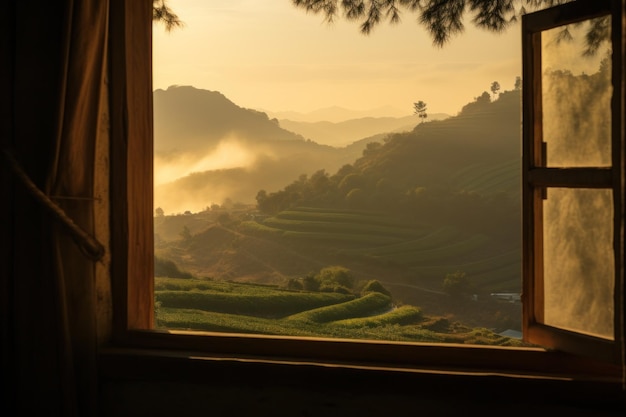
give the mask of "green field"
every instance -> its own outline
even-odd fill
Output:
[[[507,346],[518,346],[522,344],[519,340],[507,338],[485,329],[473,329],[455,325],[441,327],[442,319],[426,318],[418,307],[405,305],[395,306],[390,296],[377,292],[368,292],[360,295],[304,291],[291,291],[274,286],[238,283],[222,281],[155,277],[156,323],[159,328],[227,333],[239,333],[272,335],[414,342],[484,344]]]
[[[447,273],[460,269],[470,276],[475,288],[484,292],[507,291],[516,291],[520,284],[521,255],[518,249],[503,249],[487,235],[479,233],[469,233],[451,225],[439,226],[429,226],[419,223],[408,224],[379,213],[357,211],[302,207],[288,210],[258,222],[248,221],[241,224],[241,229],[245,232],[255,233],[274,238],[299,241],[312,245],[322,245],[335,253],[384,265],[392,265],[404,268],[420,280],[419,284],[428,286],[437,291],[441,280]],[[501,169],[511,171],[510,164],[503,164]]]

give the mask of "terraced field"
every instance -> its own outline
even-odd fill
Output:
[[[292,291],[274,286],[238,283],[215,280],[184,279],[155,277],[156,315],[157,327],[184,330],[195,330],[213,332],[337,338],[417,342],[483,344],[506,346],[522,346],[522,341],[506,337],[483,328],[472,328],[437,317],[426,317],[418,307],[406,305],[396,306],[389,295],[372,291],[359,294],[345,294],[304,291]]]
[[[464,190],[488,194],[500,192],[504,192],[513,197],[517,198],[521,198],[521,186],[520,182],[521,162],[521,158],[516,158],[496,164],[476,164],[460,170],[451,177],[451,182],[456,188]]]
[[[433,290],[440,290],[443,277],[447,274],[458,270],[466,272],[477,292],[516,291],[520,286],[521,255],[517,249],[503,249],[487,235],[479,233],[468,233],[451,226],[434,227],[422,224],[405,224],[379,213],[343,210],[330,210],[303,207],[283,212],[258,222],[247,221],[242,224],[242,230],[285,240],[293,240],[323,247],[330,252],[354,259],[359,259],[378,264],[404,268],[412,278],[411,283],[428,287]],[[381,280],[393,280],[393,277],[380,277]]]

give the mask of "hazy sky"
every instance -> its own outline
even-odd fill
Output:
[[[456,114],[462,106],[489,89],[492,81],[498,81],[504,91],[512,89],[517,76],[521,76],[521,41],[519,25],[513,26],[502,35],[473,28],[471,22],[466,22],[466,31],[442,48],[433,47],[431,38],[416,21],[416,15],[404,11],[402,22],[396,25],[382,24],[368,36],[360,34],[358,23],[339,20],[329,27],[321,15],[309,14],[292,6],[290,0],[169,0],[168,4],[186,25],[167,34],[162,25],[154,25],[154,89],[165,88],[171,85],[190,85],[203,89],[219,91],[239,106],[270,111],[292,111],[307,112],[334,105],[356,110],[366,110],[390,105],[411,115],[414,101],[422,100],[428,103],[428,112]]]

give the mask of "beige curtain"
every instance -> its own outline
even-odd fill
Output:
[[[94,212],[102,197],[94,193],[94,167],[98,158],[99,140],[105,140],[107,127],[105,90],[109,15],[109,0],[60,0],[56,1],[12,0],[3,5],[1,53],[2,69],[2,147],[39,191],[65,213],[68,219],[88,235],[94,236]],[[17,415],[74,416],[97,415],[97,377],[96,268],[105,259],[90,253],[81,238],[59,219],[52,208],[37,198],[7,159],[3,158],[0,185],[3,197],[0,212],[2,231],[2,358],[4,386],[8,388],[6,401],[2,407],[15,403]]]

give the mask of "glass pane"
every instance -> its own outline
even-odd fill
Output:
[[[612,91],[611,76],[610,43],[605,41],[610,40],[610,17],[603,17],[577,25],[569,25],[542,32],[542,75],[543,139],[547,144],[547,167],[607,166],[611,165],[611,114],[610,103]],[[595,38],[586,34],[595,34]]]
[[[544,201],[544,220],[543,224],[544,252],[545,324],[610,339],[614,337],[613,319],[614,315],[613,294],[614,280],[613,229],[612,190],[550,188],[548,192],[548,199]]]

